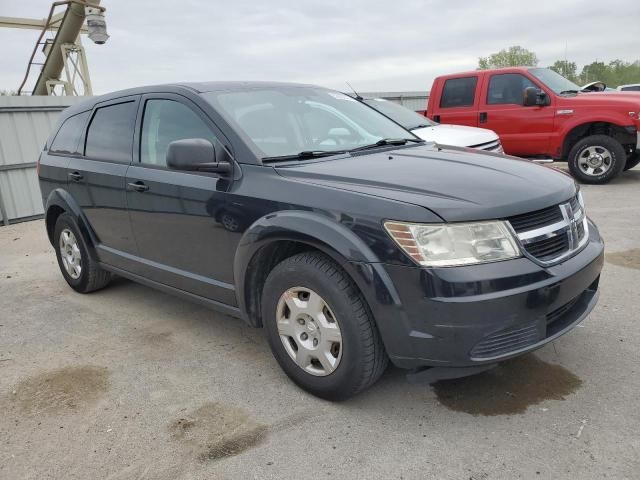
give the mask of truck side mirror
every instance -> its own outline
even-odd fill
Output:
[[[547,105],[547,94],[535,87],[526,87],[523,93],[523,106],[527,107],[532,106],[543,106]]]
[[[187,171],[196,171],[222,173],[228,173],[232,171],[232,165],[228,162],[217,162],[216,158],[214,145],[208,140],[199,138],[176,140],[169,144],[166,159],[167,166],[171,169]]]

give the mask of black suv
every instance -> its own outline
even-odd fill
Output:
[[[39,159],[39,175],[45,209],[47,232],[66,282],[82,294],[105,287],[113,273],[211,306],[265,330],[276,360],[294,382],[316,395],[334,400],[349,397],[376,382],[389,362],[411,370],[417,379],[461,376],[486,369],[500,361],[541,347],[578,324],[595,307],[604,246],[595,225],[587,219],[578,186],[566,174],[522,160],[468,149],[427,144],[375,110],[339,92],[307,85],[248,82],[216,82],[138,88],[98,97],[66,110]]]

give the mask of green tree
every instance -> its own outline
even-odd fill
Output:
[[[558,60],[552,64],[549,68],[560,74],[566,78],[576,83],[579,82],[577,71],[577,66],[575,62],[571,62],[566,60]]]
[[[535,53],[519,46],[512,46],[507,49],[504,49],[487,57],[480,57],[478,63],[478,69],[481,70],[497,68],[520,66],[536,66],[538,63],[538,59]]]
[[[8,90],[0,90],[0,96],[13,96],[17,95],[17,93],[16,91]]]

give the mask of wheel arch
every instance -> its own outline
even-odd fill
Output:
[[[95,253],[95,246],[97,243],[95,236],[90,226],[88,221],[82,212],[81,208],[70,194],[62,189],[53,189],[50,193],[46,201],[45,208],[45,224],[48,237],[51,244],[55,243],[53,238],[56,221],[60,215],[67,213],[72,216],[85,240],[89,246],[90,255],[97,261]]]
[[[245,232],[239,244],[234,261],[234,274],[238,304],[247,322],[254,327],[262,327],[262,319],[260,306],[262,291],[269,272],[282,260],[303,251],[316,250],[328,256],[341,266],[351,278],[359,289],[368,305],[384,337],[380,322],[381,317],[386,315],[387,307],[400,307],[399,296],[385,270],[378,264],[379,260],[363,240],[346,227],[323,215],[304,211],[287,211],[269,215],[258,220]]]
[[[623,126],[616,122],[610,120],[597,120],[582,122],[568,128],[564,136],[561,153],[561,158],[566,159],[574,145],[580,140],[592,135],[603,134],[611,137],[618,141],[627,151],[627,145],[635,145],[637,140],[635,127],[631,126]]]

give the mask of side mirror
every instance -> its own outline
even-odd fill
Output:
[[[166,158],[166,162],[168,167],[175,170],[226,173],[233,171],[230,162],[216,162],[215,147],[209,140],[198,138],[193,139],[184,139],[171,142],[168,147]]]
[[[543,106],[547,105],[547,97],[545,93],[537,88],[533,87],[526,87],[523,93],[523,106],[527,107],[532,106]]]

